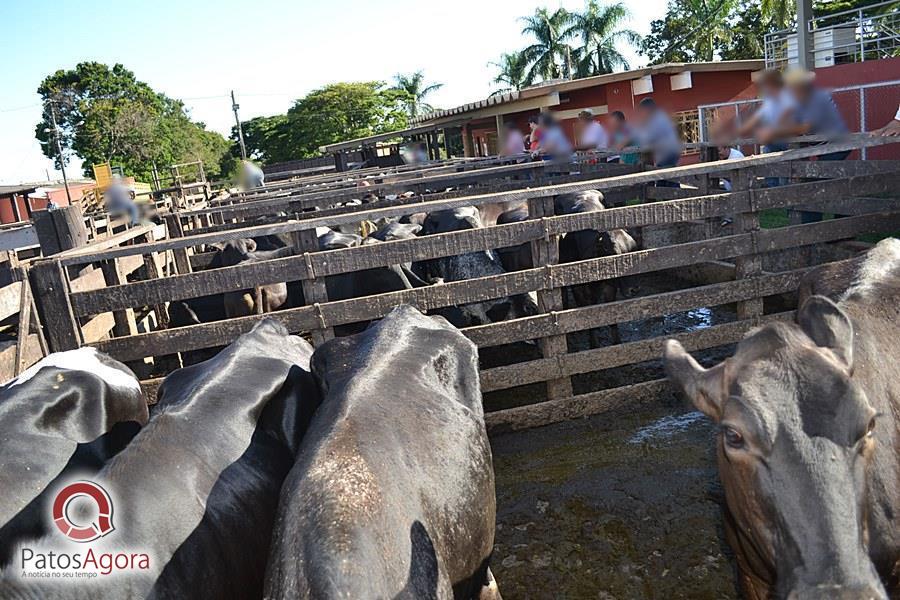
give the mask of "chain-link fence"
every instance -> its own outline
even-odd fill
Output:
[[[897,112],[900,101],[900,80],[861,85],[842,87],[831,90],[833,99],[851,132],[871,131],[880,127],[889,122]],[[757,99],[705,105],[698,107],[700,124],[700,137],[702,142],[710,142],[717,124],[731,124],[734,129],[739,129],[742,123],[757,110],[761,102]],[[862,151],[851,156],[874,159],[900,158],[900,153],[894,145]]]

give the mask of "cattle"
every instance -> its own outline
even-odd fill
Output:
[[[443,319],[427,317],[408,305],[401,305],[363,333],[329,341],[315,352],[311,366],[323,393],[323,402],[307,433],[299,458],[283,486],[266,576],[266,598],[475,598],[489,580],[489,560],[493,544],[496,505],[491,455],[481,403],[476,347]]]
[[[505,270],[510,272],[529,269],[534,267],[530,241],[517,246],[502,248],[496,250],[498,256]],[[498,215],[496,223],[500,225],[523,222],[529,220],[529,214],[527,205],[520,205]]]
[[[461,305],[446,311],[436,311],[444,315],[457,327],[464,327],[500,321],[506,319],[533,315],[537,313],[537,304],[528,294],[519,294],[514,296]],[[492,249],[432,259],[423,264],[425,271],[431,279],[439,278],[446,282],[451,282],[503,274],[506,272]],[[477,210],[473,207],[461,207],[454,209],[432,212],[427,216],[423,225],[423,233],[427,235],[482,228],[482,223]]]
[[[726,536],[735,552],[745,595],[756,600],[773,597],[866,599],[887,597],[879,575],[893,593],[898,593],[898,560],[900,553],[900,355],[900,240],[882,240],[858,266],[856,280],[835,303],[823,296],[811,295],[797,312],[795,321],[770,323],[754,331],[739,343],[733,358],[705,370],[674,339],[666,342],[665,365],[670,378],[699,409],[720,425],[716,455],[726,499],[725,514]]]
[[[150,421],[138,435],[97,474],[95,481],[109,491],[115,505],[115,532],[90,544],[98,552],[126,548],[148,554],[152,558],[145,572],[121,574],[92,584],[81,581],[57,584],[16,578],[12,570],[5,571],[0,582],[6,595],[22,598],[260,598],[279,489],[296,460],[299,445],[321,398],[308,370],[311,346],[268,318],[209,361],[173,372],[163,381]]]
[[[327,276],[325,280],[329,301],[335,301],[405,290],[427,286],[412,270],[408,264],[398,264]],[[380,243],[379,237],[387,241],[397,236],[413,236],[417,226],[392,223],[367,238],[369,244]],[[327,250],[357,246],[362,242],[358,236],[328,232],[319,238],[321,248],[324,239],[328,240]],[[368,320],[334,327],[336,335],[346,335],[359,332],[368,327]]]
[[[286,281],[259,286],[255,289],[227,292],[223,295],[224,311],[227,318],[239,317],[274,311],[284,306],[288,299],[288,289]],[[224,243],[220,252],[220,263],[222,267],[236,266],[240,264],[259,262],[292,256],[294,252],[294,247],[284,247],[263,251],[257,250],[256,242],[251,239],[239,239]]]
[[[148,411],[138,380],[126,366],[90,347],[49,355],[0,388],[0,455],[3,467],[0,471],[0,484],[3,500],[0,504],[0,566],[8,562],[15,542],[24,537],[41,536],[45,530],[42,515],[48,491],[55,489],[57,482],[73,473],[84,474],[96,472],[112,456],[122,449],[148,419]]]
[[[637,245],[635,241],[625,230],[617,229],[602,232],[594,229],[585,229],[566,233],[560,241],[559,246],[560,263],[565,263],[627,253],[636,249]],[[615,278],[571,286],[570,290],[575,306],[585,306],[615,301],[621,282]],[[604,210],[602,194],[594,189],[583,192],[558,195],[554,201],[556,214],[561,215],[580,214]],[[609,328],[613,343],[620,343],[621,339],[617,324],[612,324]],[[597,347],[599,343],[596,330],[590,330],[590,347]],[[566,303],[571,307],[566,294]]]

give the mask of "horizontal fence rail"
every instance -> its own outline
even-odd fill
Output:
[[[539,342],[516,363],[485,367],[481,373],[482,389],[486,394],[546,382],[546,400],[537,405],[490,412],[487,420],[494,431],[516,429],[589,414],[664,390],[664,381],[646,381],[615,389],[574,393],[571,378],[588,373],[656,360],[667,337],[679,339],[692,351],[734,344],[752,327],[793,316],[789,310],[766,314],[762,299],[792,296],[813,263],[810,252],[865,234],[883,235],[900,231],[900,161],[809,162],[807,158],[898,141],[856,135],[842,141],[731,161],[718,161],[672,168],[620,174],[563,183],[446,198],[397,199],[394,203],[332,208],[346,190],[325,190],[321,210],[289,214],[291,220],[260,225],[208,222],[193,230],[181,223],[211,213],[183,214],[168,220],[170,238],[154,240],[152,232],[130,245],[82,248],[33,263],[30,275],[47,316],[48,340],[57,350],[88,344],[130,364],[165,364],[164,358],[228,344],[270,315],[285,324],[291,332],[310,335],[316,345],[332,336],[335,327],[378,319],[403,302],[427,311],[527,294],[537,295],[540,311],[535,315],[465,328],[461,331],[481,349],[524,342]],[[340,300],[329,299],[326,278],[382,267],[525,245],[530,246],[534,268]],[[527,203],[530,220],[335,250],[318,251],[314,229],[468,206],[478,207],[500,203]],[[170,302],[245,290],[282,282],[301,282],[308,305],[177,328],[166,327],[166,305]],[[578,349],[567,336],[601,327],[658,318],[702,308],[727,306],[733,320],[668,336],[658,335],[599,348]],[[564,302],[570,286],[661,273],[678,278],[691,269],[711,266],[726,273],[725,280],[698,280],[682,288],[577,308]],[[214,253],[188,255],[193,249],[233,240],[276,234],[292,234],[293,255],[203,271]],[[570,233],[587,229],[629,231],[646,244],[631,253],[559,263],[558,241]],[[575,215],[553,215],[553,198],[560,194],[595,189],[609,194],[624,190],[640,203]],[[844,216],[802,225],[790,215],[797,209],[836,213]],[[778,210],[792,221],[773,228],[760,228],[760,214]],[[237,212],[245,205],[269,209],[286,200],[254,200],[223,207]],[[780,256],[802,261],[800,265],[767,272],[764,265]],[[760,187],[767,176],[791,180],[780,187]],[[157,316],[138,333],[134,315]],[[682,181],[681,187],[654,187],[658,181]],[[719,179],[731,180],[733,192],[719,190]],[[410,182],[439,177],[428,173],[416,180],[409,171]],[[528,179],[504,184],[528,186]]]

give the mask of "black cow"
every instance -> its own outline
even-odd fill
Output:
[[[128,368],[91,348],[51,354],[32,366],[0,389],[0,493],[0,565],[8,563],[15,542],[25,537],[37,537],[45,532],[44,511],[48,495],[56,490],[59,481],[75,473],[83,475],[96,472],[112,456],[122,449],[148,419],[148,410],[138,381]]]
[[[602,232],[594,229],[586,229],[566,233],[560,241],[559,246],[560,262],[565,263],[627,253],[636,249],[637,245],[635,241],[625,230],[617,229]],[[569,287],[576,306],[586,306],[615,301],[622,282],[614,278],[600,281],[576,285]],[[555,212],[559,215],[580,214],[604,210],[601,192],[594,190],[589,190],[584,192],[560,195],[555,198]],[[620,343],[621,339],[617,324],[611,324],[609,328],[613,343]],[[590,344],[593,348],[599,345],[596,329],[590,331]],[[565,299],[568,307],[573,307],[565,294]]]
[[[279,282],[265,285],[258,286],[258,290],[252,289],[227,292],[223,295],[224,311],[227,318],[246,316],[256,313],[272,312],[284,306],[288,299],[288,287],[286,282]],[[256,242],[252,239],[239,239],[227,242],[222,247],[220,253],[220,266],[225,267],[237,266],[238,264],[259,262],[292,256],[295,248],[289,246],[265,251],[257,250]]]
[[[308,433],[299,458],[283,487],[266,577],[266,598],[475,598],[490,579],[488,565],[494,538],[495,500],[491,453],[483,418],[476,347],[444,320],[427,317],[408,305],[401,305],[363,333],[330,341],[313,354],[313,370],[325,397]]]
[[[534,268],[530,241],[517,246],[501,248],[496,251],[505,270],[510,272]],[[523,222],[529,220],[528,206],[521,205],[500,214],[497,219],[497,224],[499,225]]]
[[[151,555],[150,569],[141,575],[127,574],[86,585],[79,581],[56,585],[16,579],[13,571],[4,572],[1,584],[6,595],[25,598],[51,597],[70,598],[259,598],[280,486],[296,460],[299,444],[321,398],[307,369],[312,348],[272,319],[263,321],[211,360],[173,372],[163,383],[149,423],[95,478],[111,493],[115,507],[116,531],[91,544],[98,552],[127,547]]]
[[[456,327],[464,327],[500,321],[506,319],[533,315],[537,313],[536,303],[527,295],[522,294],[511,297],[495,299],[462,305],[449,311],[436,311],[447,317]],[[446,282],[451,282],[503,274],[506,272],[493,251],[487,250],[427,260],[424,266],[430,278],[439,278]],[[482,228],[482,224],[478,211],[472,207],[462,207],[454,209],[433,212],[426,217],[422,231],[427,235]]]

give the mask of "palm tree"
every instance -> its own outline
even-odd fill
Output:
[[[425,86],[424,72],[420,70],[416,72],[408,75],[399,74],[395,76],[395,84],[394,89],[404,91],[409,94],[410,99],[407,104],[408,113],[410,117],[415,117],[421,112],[431,112],[434,110],[432,106],[424,102],[424,98],[444,85],[441,83],[433,83]]]
[[[536,41],[521,52],[526,62],[530,65],[526,77],[526,81],[529,85],[539,78],[546,80],[571,76],[571,60],[572,50],[566,43],[566,33],[571,22],[571,14],[562,7],[551,14],[547,8],[538,8],[533,15],[521,18],[525,25],[521,33],[528,35],[532,35]]]
[[[761,5],[761,11],[764,21],[772,28],[776,30],[781,30],[786,29],[792,25],[794,16],[796,11],[796,5],[795,0],[762,0]]]
[[[640,43],[640,35],[630,29],[620,29],[621,25],[630,18],[630,13],[622,2],[601,7],[595,0],[588,0],[584,12],[571,14],[571,26],[563,33],[563,38],[579,36],[583,45],[577,50],[576,75],[582,77],[611,73],[616,68],[629,69],[629,64],[626,58],[618,49],[617,44],[622,41],[632,45]]]
[[[493,83],[500,84],[503,86],[492,93],[491,95],[501,94],[520,89],[526,85],[526,73],[528,65],[522,52],[502,53],[499,62],[490,62],[489,65],[497,67],[499,71],[498,75],[493,79]]]
[[[728,16],[737,4],[737,0],[681,0],[680,4],[684,12],[685,23],[688,33],[672,42],[669,47],[681,45],[691,47],[696,61],[713,61],[719,43],[729,43],[732,38],[732,30],[728,20]]]

